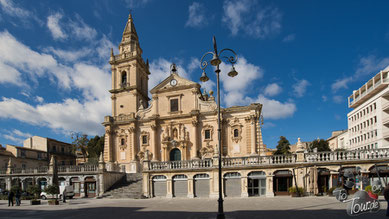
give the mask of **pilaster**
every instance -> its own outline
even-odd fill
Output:
[[[273,184],[273,179],[274,175],[270,174],[271,175],[266,175],[266,197],[274,197]]]
[[[194,181],[193,177],[189,177],[188,180],[188,193],[187,197],[190,198],[194,198]]]

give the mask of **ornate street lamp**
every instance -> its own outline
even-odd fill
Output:
[[[220,71],[219,66],[222,62],[222,59],[224,59],[226,63],[232,64],[232,69],[227,75],[231,77],[235,77],[238,73],[235,69],[234,65],[237,61],[237,54],[232,50],[227,48],[223,49],[219,52],[217,50],[216,38],[213,35],[213,40],[214,52],[208,52],[204,54],[200,61],[200,68],[203,70],[202,75],[200,78],[200,81],[205,82],[209,80],[209,79],[205,72],[205,68],[208,66],[208,62],[212,65],[216,67],[215,71],[217,79],[217,96],[218,118],[218,151],[219,149],[218,170],[219,195],[218,204],[218,210],[217,219],[224,219],[225,217],[223,209],[222,186],[222,164],[221,160],[222,158],[221,153],[222,149],[221,138],[221,121],[220,116],[221,118],[220,105],[220,96],[219,75]],[[212,59],[208,61],[203,60],[209,55],[212,55]],[[228,52],[232,53],[231,56],[220,56],[224,53],[228,53]]]

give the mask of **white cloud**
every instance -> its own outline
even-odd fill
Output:
[[[307,88],[310,84],[307,80],[303,79],[301,80],[300,80],[296,83],[293,85],[293,91],[295,96],[298,97],[303,97],[305,95]]]
[[[12,67],[4,63],[0,62],[0,83],[4,83],[5,84],[9,83],[19,86],[25,85],[21,79],[21,74],[19,71]]]
[[[126,3],[128,8],[137,8],[145,6],[149,1],[150,3],[150,0],[125,0]]]
[[[274,34],[279,33],[281,29],[281,25],[282,15],[278,9],[274,7],[259,7],[257,1],[249,0],[238,0],[234,1],[230,0],[225,0],[223,4],[223,8],[224,14],[222,20],[227,26],[230,30],[233,36],[237,35],[239,31],[242,31],[248,35],[257,38],[265,38]]]
[[[331,85],[332,91],[333,92],[337,92],[338,90],[342,88],[347,89],[348,87],[348,85],[346,85],[352,81],[352,77],[347,77],[342,79],[338,79]]]
[[[192,57],[190,61],[190,62],[187,67],[188,69],[188,73],[190,73],[190,75],[193,71],[198,72],[200,71],[200,60],[197,58]],[[194,71],[197,70],[199,71]]]
[[[291,34],[287,35],[287,36],[283,38],[282,42],[290,42],[295,40],[296,36],[295,34]]]
[[[35,99],[38,103],[43,103],[44,102],[44,98],[39,96],[36,96]]]
[[[322,95],[322,99],[324,103],[325,102],[328,100],[328,97],[324,95]]]
[[[0,54],[2,54],[0,57],[0,62],[3,66],[7,65],[12,67],[20,72],[26,72],[31,80],[37,84],[37,78],[48,75],[49,79],[53,80],[53,77],[57,78],[60,83],[57,84],[66,89],[70,87],[70,80],[67,73],[71,71],[71,69],[58,63],[51,55],[37,52],[33,50],[16,40],[11,34],[6,31],[0,33]],[[19,55],[23,53],[23,56]]]
[[[71,20],[69,23],[69,27],[72,34],[76,39],[81,40],[92,40],[96,37],[97,33],[95,29],[88,26],[78,14],[76,14],[75,19],[76,20]]]
[[[291,102],[285,102],[283,103],[279,101],[273,99],[269,99],[262,95],[259,95],[255,102],[257,102],[263,104],[263,115],[265,119],[277,119],[286,118],[291,116],[295,113],[297,109],[295,104]]]
[[[170,75],[170,67],[173,62],[167,60],[163,58],[160,58],[155,60],[150,63],[150,69],[151,75],[149,78],[148,86],[149,84],[149,91],[165,79]],[[190,79],[190,78],[186,71],[184,67],[180,65],[177,65],[177,72],[180,76],[185,78]]]
[[[59,59],[61,59],[65,61],[72,62],[76,61],[85,57],[91,54],[92,50],[92,49],[85,47],[78,50],[68,50],[56,49],[52,47],[48,47],[43,51],[48,52],[53,54]]]
[[[57,40],[62,40],[67,38],[67,36],[62,29],[59,23],[63,16],[64,15],[60,13],[56,13],[47,17],[47,27],[48,27],[53,38]]]
[[[246,89],[248,85],[250,85],[254,80],[259,79],[263,77],[263,70],[258,66],[252,64],[247,61],[243,56],[239,56],[238,62],[236,63],[235,68],[238,73],[238,75],[233,78],[230,77],[226,74],[231,70],[231,66],[223,63],[220,66],[221,71],[222,73],[220,75],[221,81],[223,85],[223,89],[228,92],[235,91],[241,91]]]
[[[282,92],[282,88],[276,83],[271,83],[273,84],[268,84],[265,89],[264,92],[265,95],[270,96],[275,96]]]
[[[345,103],[345,101],[342,96],[338,95],[334,95],[336,96],[333,96],[333,101],[336,103],[340,104],[341,103]]]
[[[67,65],[58,62],[51,55],[34,51],[16,40],[12,35],[5,31],[0,33],[0,53],[5,54],[0,57],[0,65],[6,63],[23,74],[27,74],[29,79],[37,81],[37,78],[46,76],[60,87],[66,86],[70,89],[79,90],[83,95],[77,99],[73,98],[68,98],[52,103],[44,103],[44,98],[36,96],[34,100],[38,102],[38,105],[33,105],[14,98],[2,97],[0,103],[0,118],[13,119],[29,124],[43,126],[66,133],[73,131],[82,132],[92,135],[101,134],[103,131],[101,124],[103,117],[110,114],[110,97],[109,93],[111,76],[106,64],[102,66],[77,62]],[[95,55],[103,46],[113,44],[106,39],[102,39],[96,44],[92,44],[90,48]],[[109,55],[109,49],[104,58],[100,58],[108,61]],[[20,58],[20,54],[26,55]]]
[[[28,11],[24,9],[18,7],[14,5],[13,1],[9,0],[0,0],[0,4],[4,12],[5,13],[12,16],[21,17],[27,17],[31,16],[31,13]]]
[[[384,69],[389,66],[389,57],[382,58],[378,58],[374,56],[370,55],[371,56],[363,57],[361,58],[357,69],[355,73],[356,77],[358,77],[366,75],[372,75],[372,76],[379,72],[379,71]]]
[[[189,16],[185,26],[192,27],[200,27],[205,25],[206,23],[205,12],[205,8],[201,3],[197,2],[193,2],[189,7],[188,9],[189,13]]]

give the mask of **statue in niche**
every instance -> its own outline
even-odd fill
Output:
[[[162,136],[163,141],[168,141],[170,138],[169,132],[169,128],[167,127],[166,127]]]
[[[189,141],[189,132],[186,132],[185,135],[185,141]]]
[[[178,137],[178,132],[176,128],[174,128],[173,131],[173,139],[177,139]]]

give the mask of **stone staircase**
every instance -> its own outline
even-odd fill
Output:
[[[107,191],[99,198],[122,199],[120,198],[140,199],[145,198],[142,193],[142,174],[140,173],[130,173],[132,174],[127,174],[120,180],[116,183]]]

